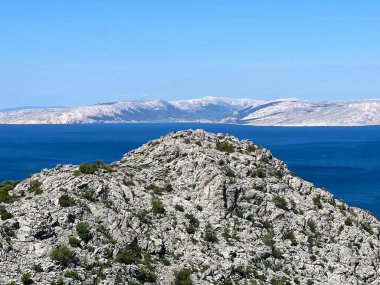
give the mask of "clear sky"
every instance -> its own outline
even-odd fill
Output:
[[[0,0],[0,108],[30,105],[55,106],[71,106],[121,100],[154,98],[161,99],[178,99],[211,96],[241,97],[261,99],[269,99],[283,97],[297,97],[307,99],[347,99],[380,98],[380,1],[376,0],[298,0],[249,0],[245,1],[173,0],[168,1],[110,0]]]

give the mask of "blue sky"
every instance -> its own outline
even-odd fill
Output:
[[[309,1],[278,0],[254,1],[193,0],[149,1],[45,0],[0,0],[0,108],[29,105],[60,105],[71,106],[121,100],[154,98],[167,100],[212,96],[241,97],[263,99],[286,97],[297,97],[307,99],[345,99],[380,98],[380,1],[327,0]]]

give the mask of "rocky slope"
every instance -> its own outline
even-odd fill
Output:
[[[296,99],[283,99],[263,101],[248,99],[237,99],[213,97],[206,97],[197,99],[171,101],[157,100],[123,101],[72,108],[46,108],[26,109],[10,111],[0,111],[0,124],[68,124],[101,123],[150,122],[181,122],[185,121],[194,122],[233,123],[263,126],[349,126],[380,125],[380,100],[332,101],[308,101]]]
[[[333,197],[329,192],[318,188],[291,173],[283,162],[273,157],[269,151],[248,141],[240,141],[232,136],[190,130],[171,133],[126,154],[120,161],[107,165],[101,163],[58,166],[53,169],[46,169],[17,184],[2,182],[0,194],[0,284],[140,284],[380,284],[380,222],[370,214],[363,210],[349,206]]]

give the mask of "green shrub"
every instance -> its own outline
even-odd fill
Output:
[[[73,236],[71,236],[67,239],[70,241],[68,241],[70,246],[75,247],[80,247],[80,245],[81,241],[77,238]]]
[[[176,204],[175,207],[176,210],[182,212],[184,212],[184,207],[182,205]]]
[[[61,195],[59,199],[59,203],[61,207],[70,207],[75,205],[76,204],[75,199],[68,195],[69,194],[64,194],[62,195]]]
[[[233,153],[235,150],[234,146],[231,144],[225,141],[222,142],[218,141],[216,143],[216,149],[223,152],[229,153]]]
[[[92,236],[89,225],[87,222],[79,222],[76,226],[76,230],[78,235],[83,241],[88,242],[90,239],[91,241]]]
[[[235,178],[236,176],[234,172],[229,168],[228,167],[225,173],[226,176],[228,177]]]
[[[52,285],[64,285],[65,283],[63,278],[61,277],[55,280],[55,281],[50,284]]]
[[[166,212],[165,207],[164,209],[164,204],[162,203],[163,202],[157,199],[154,199],[152,202],[152,212],[155,214],[165,214]]]
[[[72,261],[75,255],[75,252],[67,247],[63,245],[58,245],[60,246],[56,246],[51,252],[50,255],[51,259],[55,261],[60,264],[60,265],[65,266],[69,265]]]
[[[260,178],[264,178],[266,176],[265,171],[263,168],[257,168],[255,172],[254,171],[254,176],[256,176]]]
[[[28,192],[33,193],[36,195],[39,195],[43,193],[42,189],[40,188],[42,184],[43,183],[38,180],[32,180],[30,183],[28,190]]]
[[[205,241],[213,243],[217,242],[217,236],[215,231],[211,226],[210,224],[207,224],[205,228],[204,234],[203,237]]]
[[[155,273],[144,267],[140,267],[139,272],[139,281],[143,283],[144,285],[147,282],[152,283],[156,282],[157,278],[157,275]]]
[[[164,188],[165,191],[169,193],[173,191],[173,188],[171,184],[169,183],[167,183]]]
[[[269,231],[269,232],[263,235],[262,238],[261,238],[264,244],[271,247],[274,246],[275,243],[273,239],[274,233],[271,231]]]
[[[192,273],[190,269],[186,268],[182,268],[181,270],[175,272],[175,274],[174,285],[192,285],[191,274]]]
[[[250,145],[247,147],[247,151],[249,152],[253,152],[256,151],[256,147],[254,145]]]
[[[33,270],[36,272],[40,273],[44,271],[42,266],[40,265],[42,264],[34,264],[33,266]]]
[[[345,225],[350,226],[352,226],[353,222],[351,218],[349,217],[348,216],[345,220]]]
[[[272,256],[275,258],[281,258],[283,254],[281,250],[274,246],[272,246]]]
[[[64,277],[74,279],[79,279],[79,274],[75,271],[70,270],[72,271],[67,271],[64,273]]]
[[[286,276],[284,276],[280,278],[275,278],[271,279],[270,284],[273,285],[289,285],[291,284],[289,280]]]
[[[202,211],[203,209],[204,208],[200,205],[197,205],[196,207],[198,211]]]
[[[368,233],[372,235],[373,234],[374,234],[373,230],[370,224],[368,223],[362,223],[361,225],[364,230],[368,232]]]
[[[199,220],[192,214],[186,214],[185,217],[190,221],[188,222],[196,228],[200,227],[199,226]]]
[[[15,198],[13,196],[9,195],[9,191],[13,190],[18,183],[18,182],[7,180],[8,181],[4,181],[0,182],[0,203],[2,202],[9,203],[13,202]]]
[[[275,206],[284,210],[285,210],[289,209],[287,207],[287,202],[285,198],[278,195],[277,195],[272,198],[272,202],[276,205]]]
[[[1,220],[4,220],[11,219],[13,216],[10,212],[9,213],[3,205],[0,205],[0,216]]]
[[[296,246],[298,244],[293,231],[288,231],[290,232],[286,232],[283,237],[283,238],[291,241],[291,245],[294,246]]]
[[[96,193],[95,189],[88,187],[86,187],[86,189],[85,187],[81,193],[81,197],[82,197],[87,200],[93,202],[96,200],[95,193],[96,195]]]
[[[98,226],[100,227],[98,228],[101,233],[102,233],[104,237],[110,241],[112,241],[113,240],[111,235],[107,227],[102,224]]]
[[[318,209],[322,209],[323,207],[321,201],[321,197],[322,196],[318,195],[314,197],[313,200],[314,205],[318,207]]]
[[[194,225],[190,224],[190,225],[186,227],[186,232],[189,234],[194,234],[196,231],[196,227],[195,229]]]
[[[31,274],[29,273],[24,273],[21,278],[21,281],[22,283],[27,285],[32,284],[34,283],[31,277]]]
[[[127,265],[140,263],[142,259],[142,251],[140,247],[138,245],[137,241],[134,241],[128,245],[124,246],[124,248],[120,249],[117,255],[116,256],[116,262],[122,263]]]
[[[124,185],[127,186],[134,186],[135,185],[133,181],[132,180],[128,180],[124,179],[123,182]]]
[[[309,228],[311,232],[315,233],[316,231],[316,226],[315,222],[311,219],[310,218],[307,222]]]
[[[311,255],[310,258],[311,261],[315,262],[317,259],[315,255]]]
[[[80,163],[79,170],[82,174],[93,174],[99,170],[100,169],[110,170],[110,167],[108,166],[103,162],[99,160],[98,160],[91,164],[87,162]]]

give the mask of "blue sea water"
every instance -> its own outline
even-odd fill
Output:
[[[148,141],[174,130],[193,129],[202,128],[208,131],[228,133],[236,136],[241,139],[249,139],[271,150],[275,156],[285,161],[290,169],[296,174],[320,187],[325,187],[337,197],[352,205],[367,209],[380,219],[380,126],[362,127],[258,127],[234,125],[189,123],[136,123],[130,124],[68,125],[0,125],[0,180],[10,179],[17,180],[45,168],[53,167],[57,164],[78,164],[83,161],[93,161],[99,159],[108,162],[120,159],[123,154],[139,146]]]

